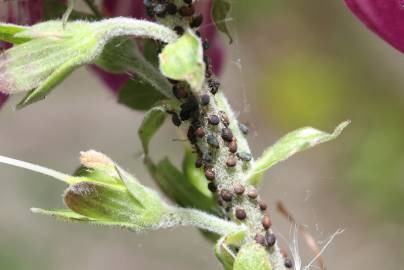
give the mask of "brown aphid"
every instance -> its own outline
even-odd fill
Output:
[[[234,187],[234,192],[238,195],[242,195],[245,191],[245,187],[243,185],[239,184],[235,184]]]
[[[235,167],[237,163],[237,159],[233,158],[230,157],[226,162],[226,165],[229,167]]]
[[[263,217],[261,222],[265,230],[268,230],[271,226],[272,224],[270,219],[269,216],[265,216]]]
[[[220,120],[218,116],[216,115],[210,115],[208,119],[209,124],[214,125],[218,125],[220,122]]]
[[[203,160],[200,158],[196,160],[195,163],[195,167],[197,168],[201,168],[203,164]]]
[[[233,195],[229,190],[223,189],[222,189],[220,193],[220,195],[223,201],[228,202],[230,202],[232,200],[233,196]]]
[[[258,203],[259,206],[262,211],[263,211],[267,210],[268,206],[267,203],[262,200],[259,200]]]
[[[269,248],[275,245],[276,241],[276,236],[272,233],[267,232],[266,235],[266,240],[268,249]]]
[[[223,128],[221,131],[221,136],[224,141],[231,142],[233,141],[233,134],[230,128]]]
[[[209,167],[205,169],[205,176],[208,180],[212,181],[215,180],[215,173],[213,169],[214,168]]]
[[[173,93],[177,99],[183,99],[188,97],[188,92],[185,86],[181,84],[175,84],[173,87]]]
[[[201,127],[199,127],[195,129],[195,135],[199,138],[203,138],[205,136],[205,132],[203,128]]]
[[[292,268],[294,264],[293,265],[293,261],[289,258],[286,258],[284,262],[285,267],[288,268]]]
[[[195,7],[192,5],[184,5],[186,6],[182,6],[179,10],[180,11],[178,11],[180,15],[184,17],[188,17],[194,15],[195,11]]]
[[[256,242],[257,243],[263,246],[266,246],[266,241],[265,237],[261,234],[257,233],[255,236],[255,238],[254,238]]]
[[[235,139],[235,136],[234,138],[228,145],[229,151],[232,153],[236,153],[238,149],[237,142]]]
[[[244,209],[240,208],[237,208],[235,211],[235,215],[237,219],[241,220],[245,220],[247,217],[247,215]]]
[[[248,197],[252,199],[256,199],[258,196],[257,190],[255,189],[251,189],[253,190],[250,190],[247,194]]]

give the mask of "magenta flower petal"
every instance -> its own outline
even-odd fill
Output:
[[[345,0],[346,4],[357,17],[370,29],[391,45],[402,52],[404,52],[404,0]]]

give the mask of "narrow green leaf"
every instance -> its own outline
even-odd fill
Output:
[[[148,82],[140,80],[128,80],[119,92],[118,102],[127,106],[133,109],[142,111],[151,109],[153,105],[157,102],[162,100],[166,98],[165,96],[158,91],[151,85]]]
[[[269,255],[265,248],[258,244],[252,243],[253,244],[248,244],[242,247],[237,256],[234,262],[234,270],[272,270],[271,264],[269,260]]]
[[[205,64],[203,60],[203,48],[200,39],[189,29],[185,34],[178,38],[176,42],[167,45],[159,56],[160,64],[160,69],[163,74],[170,79],[187,81],[189,83],[193,90],[197,92],[201,90],[205,75]]]
[[[29,40],[28,38],[22,38],[14,37],[14,35],[27,29],[27,27],[10,24],[4,23],[6,24],[0,24],[0,41],[3,41],[8,42],[14,44],[19,44],[25,42]]]
[[[84,223],[86,224],[99,225],[103,226],[123,228],[128,229],[132,229],[133,225],[128,223],[110,222],[103,221],[86,217],[78,214],[74,212],[69,209],[49,209],[49,210],[38,208],[31,208],[31,211],[36,214],[42,214],[40,215],[50,216],[63,221],[68,222]]]
[[[166,100],[161,102],[146,112],[143,120],[138,130],[138,134],[142,143],[145,154],[148,155],[149,151],[149,144],[151,140],[154,135],[164,122],[168,111],[176,110],[177,103],[174,101]]]
[[[310,127],[302,128],[292,132],[283,137],[276,143],[264,152],[260,158],[254,163],[248,174],[247,178],[251,184],[255,185],[259,184],[262,174],[267,170],[277,163],[287,159],[298,152],[308,149],[317,145],[334,139],[340,135],[343,130],[351,121],[347,121],[342,123],[335,129],[333,133],[329,134]]]
[[[213,2],[212,13],[212,17],[214,22],[216,26],[219,30],[220,31],[228,36],[230,44],[231,43],[233,42],[233,40],[227,25],[228,16],[230,12],[231,8],[231,1],[229,0],[214,0]]]

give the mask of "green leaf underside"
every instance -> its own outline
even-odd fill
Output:
[[[40,215],[50,216],[63,221],[68,222],[73,222],[89,224],[105,226],[112,227],[117,227],[121,228],[130,229],[134,226],[133,225],[129,223],[109,222],[104,221],[86,217],[81,215],[74,212],[69,209],[48,209],[32,208],[31,211],[36,214],[42,214]]]
[[[215,24],[219,31],[220,31],[228,36],[230,44],[231,42],[232,44],[233,40],[227,25],[228,16],[230,12],[231,8],[231,1],[229,0],[214,0],[212,10],[212,17]]]
[[[151,85],[148,82],[140,80],[128,80],[119,92],[118,102],[127,106],[133,109],[142,111],[151,109],[157,102],[162,100],[166,98],[165,96],[158,91]]]
[[[203,48],[200,40],[190,29],[175,42],[167,45],[159,56],[160,62],[160,69],[163,74],[170,79],[187,81],[193,90],[197,92],[201,90],[205,75],[205,64],[203,60]]]
[[[264,152],[260,158],[256,161],[248,174],[248,179],[251,184],[256,185],[261,181],[261,177],[264,173],[267,170],[279,162],[287,159],[298,152],[308,149],[317,145],[334,139],[340,135],[343,130],[351,121],[345,121],[338,126],[331,134],[309,127],[301,128],[286,135]]]
[[[243,246],[237,255],[235,260],[233,269],[236,270],[272,270],[272,267],[270,263],[268,254],[265,248],[256,243],[248,244]]]

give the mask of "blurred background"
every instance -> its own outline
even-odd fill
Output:
[[[285,133],[303,126],[312,126],[329,132],[342,120],[351,119],[352,123],[338,139],[295,156],[291,159],[278,165],[266,174],[261,190],[262,195],[272,206],[273,223],[277,233],[284,236],[283,247],[290,245],[292,227],[276,212],[275,203],[280,199],[300,223],[305,224],[321,246],[339,228],[345,229],[344,233],[336,238],[323,254],[329,269],[401,269],[404,255],[404,81],[402,74],[404,57],[362,26],[350,13],[341,1],[235,0],[231,28],[236,40],[229,49],[223,83],[227,95],[242,121],[249,123],[252,131],[249,137],[255,157]],[[194,228],[178,228],[139,235],[129,232],[76,224],[67,224],[48,218],[31,214],[28,209],[33,206],[48,208],[63,207],[61,195],[65,186],[49,178],[11,167],[0,165],[0,269],[16,270],[25,269],[95,269],[99,270],[116,269],[222,269],[213,254],[211,245]],[[117,103],[116,99],[90,71],[82,68],[71,76],[45,100],[19,111],[14,111],[14,106],[22,96],[12,97],[0,111],[0,154],[47,166],[65,172],[71,172],[78,166],[78,152],[92,148],[104,152],[128,169],[149,186],[154,186],[142,163],[141,146],[136,133],[143,113],[133,111]],[[174,139],[179,137],[172,125],[166,124],[155,139],[152,148],[155,157],[163,157],[166,152],[175,160],[181,160],[182,153]],[[313,255],[303,241],[299,243],[304,262],[308,262]],[[227,46],[227,40],[223,35],[223,43]]]

